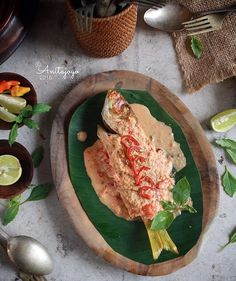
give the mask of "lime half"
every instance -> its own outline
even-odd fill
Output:
[[[217,114],[210,119],[210,124],[213,130],[217,132],[225,132],[231,129],[236,123],[236,109],[228,109],[230,110],[226,110]]]
[[[13,114],[6,109],[0,106],[0,119],[6,122],[9,122],[10,123],[15,121],[16,117],[17,116]]]
[[[0,158],[0,185],[1,185],[5,186],[10,185],[18,181],[22,174],[22,170],[21,165],[19,161],[15,156],[9,155],[5,154],[7,155],[1,155]]]

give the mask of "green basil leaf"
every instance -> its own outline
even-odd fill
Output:
[[[236,241],[236,231],[234,231],[230,236],[228,243],[226,243],[223,247],[223,249],[227,246],[232,243],[235,243]]]
[[[17,137],[18,133],[18,124],[16,123],[15,122],[11,129],[10,134],[9,132],[8,142],[10,146],[14,143]]]
[[[40,146],[38,147],[33,151],[32,156],[33,163],[35,168],[39,167],[43,159],[44,155],[44,150],[43,146]]]
[[[183,206],[183,210],[186,210],[190,212],[191,213],[197,213],[197,211],[193,206],[185,205]]]
[[[18,122],[18,124],[22,123],[23,119],[22,115],[18,114],[20,115],[16,116],[15,120],[17,124]]]
[[[39,127],[38,123],[33,120],[29,118],[25,118],[24,120],[23,118],[23,122],[28,128],[33,129],[37,129],[38,131]]]
[[[234,140],[225,138],[221,138],[223,139],[217,139],[215,142],[220,146],[223,148],[229,148],[235,150],[236,150],[236,142]]]
[[[18,195],[8,201],[9,206],[11,206],[15,204],[20,204],[21,196],[22,195]]]
[[[200,59],[202,55],[203,51],[203,46],[201,42],[196,36],[192,36],[191,41],[191,47],[192,51],[196,58]]]
[[[33,106],[33,114],[36,115],[34,114],[39,114],[43,113],[48,112],[51,110],[51,106],[48,105],[43,103],[39,103]]]
[[[229,156],[234,163],[236,164],[236,148],[235,150],[229,149],[231,148],[226,148],[226,151]]]
[[[173,189],[173,198],[175,202],[176,203],[181,206],[185,204],[187,204],[186,203],[190,197],[191,188],[189,183],[186,177],[184,177],[178,181],[175,185]]]
[[[52,187],[51,183],[46,183],[48,184],[41,184],[37,186],[32,190],[30,195],[25,202],[31,201],[35,201],[43,199],[45,199],[48,195],[52,188]]]
[[[225,192],[231,197],[233,197],[233,196],[236,191],[236,179],[228,170],[226,166],[225,171],[225,172],[222,177],[222,184]]]
[[[170,226],[174,219],[172,212],[168,211],[160,211],[155,217],[152,222],[151,227],[152,230],[159,230],[166,229]]]
[[[27,105],[26,107],[21,110],[19,115],[25,118],[28,118],[32,116],[32,106],[31,105]]]
[[[20,207],[19,203],[14,203],[16,204],[13,204],[6,209],[3,216],[3,225],[7,225],[8,224],[15,219],[16,215],[17,215],[19,210],[19,205]]]
[[[167,210],[172,211],[176,209],[176,205],[173,203],[169,201],[162,201],[160,202],[164,210]]]

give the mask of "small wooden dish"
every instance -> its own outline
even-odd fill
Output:
[[[20,162],[22,169],[22,174],[19,180],[15,183],[11,185],[5,186],[0,185],[0,198],[4,199],[8,199],[20,194],[25,191],[31,182],[33,175],[33,164],[31,156],[24,146],[16,142],[11,146],[9,145],[7,140],[0,140],[0,155],[8,154],[11,155],[15,156]]]
[[[34,88],[32,84],[24,77],[18,74],[14,73],[4,72],[6,73],[0,73],[0,81],[4,80],[8,81],[10,80],[14,80],[19,81],[21,86],[26,87],[30,87],[31,91],[23,96],[23,98],[25,98],[27,102],[27,105],[33,105],[37,103],[37,96]],[[9,130],[13,127],[11,126],[15,123],[9,123],[4,121],[0,119],[0,130]],[[23,124],[19,125],[22,126],[22,125]]]

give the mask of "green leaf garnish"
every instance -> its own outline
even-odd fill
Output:
[[[192,51],[196,58],[200,59],[202,55],[203,51],[203,46],[201,42],[196,36],[192,36],[191,41],[191,47]]]
[[[223,148],[227,148],[234,149],[236,150],[236,142],[234,140],[226,138],[221,138],[223,139],[217,139],[215,142],[220,146]]]
[[[25,203],[29,201],[35,201],[43,199],[45,199],[48,195],[51,190],[52,186],[51,183],[47,183],[45,184],[40,184],[40,185],[33,187],[35,186],[31,184],[30,187],[32,187],[32,190],[30,195],[25,201],[21,202],[21,195],[19,195],[9,200],[3,216],[3,221],[2,219],[3,225],[7,225],[9,223],[14,220],[17,215],[19,211],[20,206]]]
[[[19,209],[19,203],[17,202],[10,204],[9,205],[6,209],[3,216],[3,225],[7,225],[8,224],[12,221],[14,220],[18,213]]]
[[[39,185],[34,188],[33,189],[31,192],[30,196],[25,200],[27,201],[24,201],[24,203],[30,201],[37,201],[43,199],[45,199],[48,195],[52,188],[52,187],[51,183],[46,183],[48,184],[43,184]]]
[[[188,213],[197,213],[197,210],[192,206],[188,205],[184,205],[182,208],[182,210],[186,210],[190,212]]]
[[[40,146],[38,147],[33,151],[32,156],[33,163],[35,168],[39,167],[43,159],[44,155],[44,150],[43,146]]]
[[[173,203],[169,201],[162,201],[160,202],[164,210],[174,211],[176,208],[177,207],[176,204]]]
[[[222,249],[223,249],[230,244],[235,243],[236,241],[236,231],[234,231],[230,236],[228,243],[225,244]]]
[[[216,143],[224,149],[229,156],[232,161],[236,164],[236,143],[235,141],[231,139],[223,138],[224,139],[219,139],[215,141]]]
[[[16,123],[15,122],[11,129],[10,134],[9,132],[8,142],[10,145],[11,146],[15,141],[17,137],[18,133],[18,124]]]
[[[222,184],[225,192],[231,197],[233,197],[233,196],[236,191],[236,179],[228,170],[226,166],[225,168],[225,172],[222,177]]]
[[[49,112],[51,110],[51,106],[48,105],[43,103],[39,103],[33,106],[33,115],[37,114],[46,113],[44,112]]]
[[[34,129],[38,130],[39,128],[39,126],[37,122],[29,118],[25,118],[24,120],[23,118],[23,122],[28,128],[33,129]]]
[[[27,105],[26,107],[21,110],[19,115],[20,115],[24,118],[28,118],[32,116],[32,112],[33,110],[31,105]]]
[[[16,117],[15,122],[17,122],[13,125],[12,130],[9,135],[9,144],[12,145],[15,141],[17,136],[17,132],[18,126],[17,124],[21,124],[21,123],[25,124],[28,128],[32,129],[36,129],[39,130],[39,126],[38,123],[31,119],[32,116],[36,114],[39,114],[44,113],[50,111],[51,108],[52,107],[46,104],[40,103],[33,106],[33,107],[30,105],[28,105],[20,111],[20,112]]]
[[[159,230],[166,229],[170,226],[174,219],[174,216],[172,212],[168,211],[160,211],[155,217],[152,222],[151,226],[151,230]]]
[[[234,150],[233,150],[229,148],[227,148],[226,151],[227,153],[230,157],[232,161],[236,164],[236,149]]]
[[[186,204],[190,197],[191,188],[189,183],[186,177],[184,177],[178,181],[175,185],[173,189],[173,198],[176,204],[180,205],[181,206]]]

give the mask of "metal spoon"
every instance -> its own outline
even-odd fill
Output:
[[[11,237],[4,231],[0,227],[0,245],[5,248],[11,261],[22,271],[26,273],[33,274],[41,276],[51,273],[53,269],[53,265],[52,260],[49,255],[45,247],[41,243],[34,239],[30,237],[25,236],[21,236]]]
[[[182,30],[184,29],[182,23],[191,19],[193,15],[188,9],[181,5],[175,2],[168,2],[170,3],[166,3],[163,7],[159,8],[152,8],[146,11],[144,15],[144,21],[150,26],[158,29],[163,31],[172,32]]]

